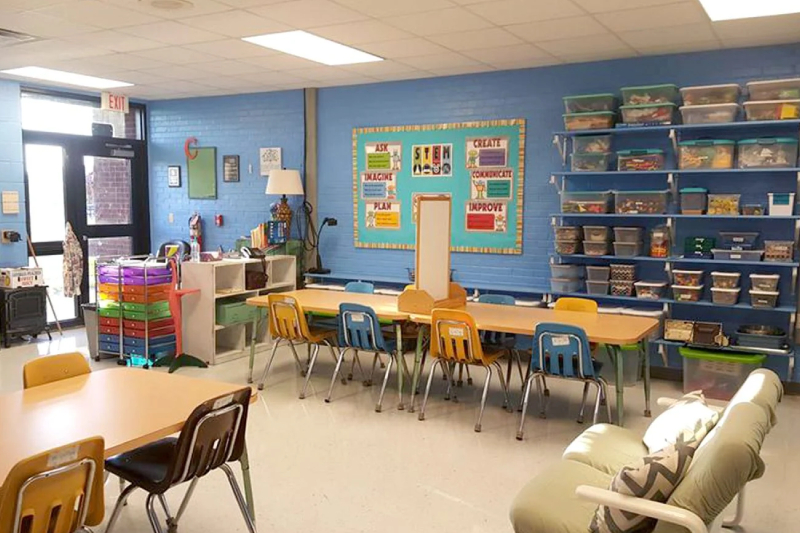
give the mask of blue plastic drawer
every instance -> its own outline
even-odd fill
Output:
[[[156,346],[150,346],[148,349],[148,355],[151,357],[169,355],[174,355],[176,348],[175,343],[170,343]],[[124,353],[128,355],[144,356],[144,347],[125,346]]]
[[[119,351],[119,343],[101,342],[100,341],[99,346],[100,350],[105,352],[118,353]]]
[[[149,346],[152,347],[161,345],[166,344],[174,344],[176,339],[175,335],[166,335],[164,336],[151,338],[149,341]],[[141,338],[129,337],[125,337],[124,342],[125,346],[144,347],[146,339]]]

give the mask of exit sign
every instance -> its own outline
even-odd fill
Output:
[[[129,113],[129,101],[127,96],[114,94],[109,92],[102,92],[101,97],[101,109],[125,113]]]

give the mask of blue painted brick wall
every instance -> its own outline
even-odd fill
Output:
[[[0,210],[0,230],[13,230],[19,232],[22,237],[22,242],[10,244],[0,244],[0,267],[27,265],[25,198],[21,125],[20,93],[19,84],[0,80],[0,191],[18,191],[20,200],[20,213],[15,215],[5,214]]]
[[[151,243],[154,250],[164,241],[180,238],[188,241],[188,217],[197,210],[204,218],[204,249],[212,250],[221,245],[229,250],[239,236],[246,235],[259,223],[269,220],[269,205],[278,198],[264,195],[267,180],[259,175],[259,147],[281,147],[283,151],[283,165],[287,168],[303,169],[304,119],[302,90],[274,93],[152,102],[148,104]],[[200,146],[217,147],[217,200],[192,200],[188,198],[186,159],[184,152],[184,141],[191,136],[197,137]],[[240,155],[240,182],[224,183],[222,177],[222,155]],[[167,184],[167,166],[180,165],[182,169],[182,187],[170,189]],[[214,214],[224,215],[224,227],[214,226]],[[175,221],[170,225],[168,218],[172,212]],[[252,175],[247,169],[252,164]]]

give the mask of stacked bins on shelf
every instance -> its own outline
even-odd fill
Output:
[[[171,283],[170,269],[162,263],[149,263],[145,261],[119,261],[114,263],[98,264],[97,273],[100,322],[99,327],[99,345],[101,352],[118,354],[121,361],[134,366],[149,366],[150,361],[175,353],[175,327],[170,313],[168,300]]]

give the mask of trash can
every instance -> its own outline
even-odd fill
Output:
[[[98,321],[97,308],[96,304],[81,304],[87,338],[87,343],[90,355],[95,361],[99,361],[98,344]]]

